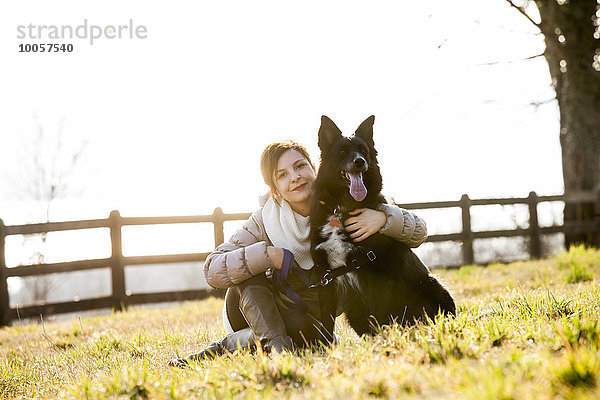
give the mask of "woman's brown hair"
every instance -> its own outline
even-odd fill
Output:
[[[274,179],[274,173],[276,170],[279,159],[284,152],[288,150],[296,150],[305,158],[314,170],[316,170],[305,147],[293,141],[289,140],[288,141],[272,143],[265,148],[261,156],[260,167],[264,182],[270,187],[272,197],[276,196],[277,191]]]

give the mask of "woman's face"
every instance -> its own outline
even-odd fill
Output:
[[[276,188],[283,198],[289,203],[293,210],[304,215],[310,210],[311,202],[311,192],[312,186],[316,178],[316,174],[308,160],[299,152],[293,149],[288,149],[279,158],[276,169],[274,173],[274,180]]]

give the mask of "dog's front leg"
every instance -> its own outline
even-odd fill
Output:
[[[311,213],[311,228],[310,232],[311,254],[314,264],[323,271],[331,269],[328,260],[328,252],[322,245],[326,240],[322,234],[322,229],[326,222],[328,212],[326,208],[317,205]]]

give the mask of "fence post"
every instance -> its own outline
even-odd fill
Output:
[[[530,216],[529,221],[530,251],[530,257],[533,259],[537,259],[541,258],[540,238],[539,231],[539,225],[537,209],[538,197],[535,191],[529,193],[528,199],[529,213]]]
[[[460,201],[460,204],[462,212],[462,247],[463,261],[465,265],[469,265],[474,263],[473,237],[472,236],[470,211],[471,201],[467,194],[463,194]]]
[[[124,272],[124,268],[122,250],[122,240],[121,235],[122,221],[119,211],[115,210],[110,212],[109,223],[111,242],[111,247],[112,251],[111,255],[110,264],[112,279],[112,296],[114,300],[113,308],[117,311],[122,310],[126,305],[125,279]]]
[[[213,213],[214,237],[215,244],[215,248],[219,246],[220,244],[224,243],[224,227],[223,212],[221,208],[217,206]]]
[[[7,271],[5,255],[5,244],[6,230],[3,222],[0,218],[0,326],[4,326],[10,324],[10,308],[8,288],[7,277]]]

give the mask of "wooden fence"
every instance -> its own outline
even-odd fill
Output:
[[[210,296],[222,296],[224,292],[207,289],[133,294],[125,292],[125,266],[186,262],[200,262],[205,260],[209,253],[198,253],[124,257],[122,251],[121,228],[127,226],[197,223],[213,223],[215,246],[224,242],[223,222],[248,219],[251,213],[225,214],[217,207],[212,215],[161,217],[121,217],[118,211],[112,211],[108,219],[60,222],[5,226],[0,219],[0,325],[5,325],[18,318],[26,318],[46,314],[54,314],[106,308],[121,309],[129,305],[201,299]],[[531,258],[539,258],[541,254],[540,241],[541,235],[557,233],[574,234],[600,231],[600,218],[557,226],[539,227],[537,205],[543,202],[595,203],[600,211],[600,194],[591,192],[572,193],[567,195],[539,196],[533,192],[525,198],[471,199],[466,194],[458,201],[398,204],[405,209],[438,209],[458,207],[462,210],[462,231],[457,233],[433,235],[428,238],[428,242],[456,241],[462,243],[463,264],[472,264],[474,260],[473,241],[477,239],[524,236],[529,238],[529,252]],[[22,265],[7,269],[5,258],[5,238],[9,235],[25,235],[93,228],[109,228],[112,252],[109,258],[31,265]],[[35,276],[57,273],[89,270],[109,267],[111,272],[112,292],[111,296],[68,302],[32,305],[15,309],[10,308],[7,278]],[[529,227],[509,230],[475,231],[471,229],[470,207],[488,205],[511,205],[526,204],[529,208]]]

